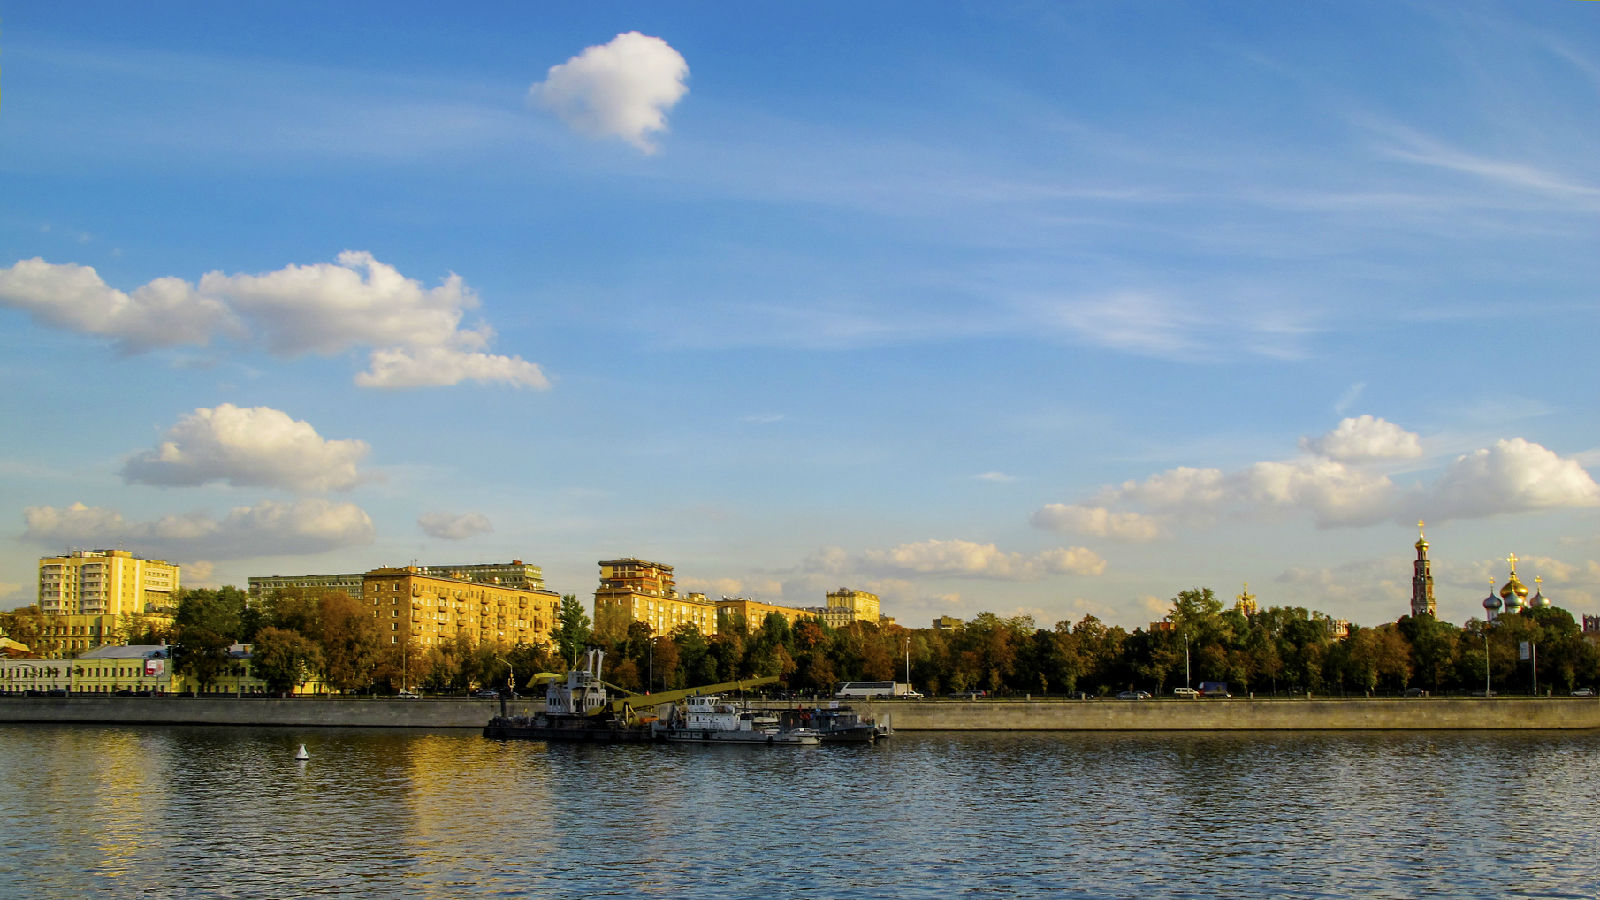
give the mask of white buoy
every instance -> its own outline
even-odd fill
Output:
[[[294,758],[299,761],[304,761],[309,760],[309,754],[304,744],[301,744]]]

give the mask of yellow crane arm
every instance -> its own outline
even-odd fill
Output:
[[[755,687],[778,682],[779,676],[773,675],[719,683],[678,690],[610,699],[605,705],[590,711],[587,715],[598,715],[609,713],[614,716],[619,716],[630,710],[635,712],[698,695],[747,690]]]

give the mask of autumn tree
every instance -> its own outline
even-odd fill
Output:
[[[323,664],[321,650],[315,642],[298,631],[266,626],[258,632],[252,647],[252,665],[255,675],[267,683],[268,689],[276,693],[286,693],[310,680]]]

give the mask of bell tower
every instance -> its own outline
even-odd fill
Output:
[[[1411,617],[1416,618],[1422,615],[1436,616],[1436,604],[1434,594],[1434,585],[1427,553],[1429,546],[1423,533],[1424,521],[1418,520],[1419,538],[1415,545],[1417,556],[1414,563],[1413,588],[1411,603]]]

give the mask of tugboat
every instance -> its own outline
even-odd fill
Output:
[[[718,695],[711,694],[686,697],[682,711],[676,709],[666,724],[656,722],[655,731],[664,740],[681,742],[804,745],[815,745],[821,743],[821,737],[815,729],[802,727],[787,729],[780,727],[779,717],[770,713],[743,709]]]
[[[634,721],[631,715],[612,715],[606,683],[600,678],[604,652],[593,648],[586,652],[583,667],[567,671],[565,679],[553,674],[536,676],[536,680],[547,680],[545,711],[531,716],[511,716],[504,713],[491,719],[483,731],[485,738],[608,743],[643,742],[653,739],[649,723]]]
[[[893,732],[886,722],[879,724],[871,716],[863,716],[846,706],[835,706],[784,710],[779,713],[779,726],[785,729],[808,728],[817,731],[823,743],[872,743],[876,740],[889,737]]]

